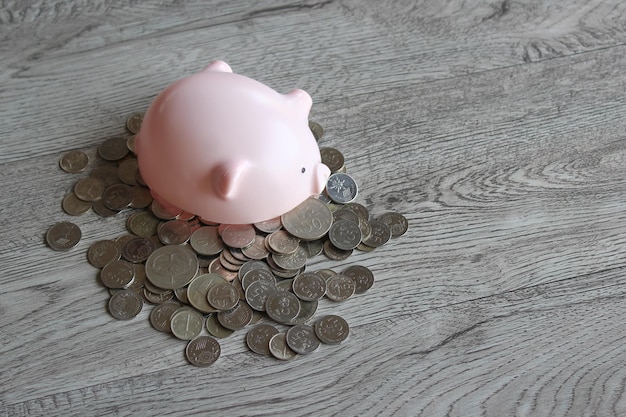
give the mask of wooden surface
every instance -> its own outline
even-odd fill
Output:
[[[560,1],[322,1],[210,2],[198,0],[172,1],[2,1],[0,8],[0,188],[2,194],[0,260],[0,415],[111,415],[566,416],[626,416],[626,254],[626,153],[624,119],[626,112],[626,3],[619,1],[568,0]],[[311,117],[327,129],[323,145],[337,147],[346,157],[348,170],[360,184],[360,200],[375,216],[390,209],[403,213],[411,224],[407,234],[372,253],[358,253],[342,263],[318,257],[309,269],[365,264],[375,272],[376,282],[370,292],[341,303],[322,302],[318,314],[339,313],[351,324],[351,337],[341,346],[323,346],[315,353],[287,363],[255,355],[245,348],[243,331],[221,341],[223,355],[211,368],[199,369],[185,363],[184,342],[150,328],[148,304],[132,322],[116,321],[106,313],[107,295],[85,255],[91,242],[123,234],[125,215],[103,220],[91,212],[79,218],[63,214],[60,201],[80,175],[65,174],[57,165],[62,152],[81,148],[94,159],[99,142],[123,132],[128,114],[145,110],[156,94],[172,81],[197,71],[218,57],[230,63],[233,69],[285,93],[296,86],[309,92],[314,101]],[[49,225],[62,220],[74,221],[84,232],[78,247],[67,253],[51,251],[42,239]]]

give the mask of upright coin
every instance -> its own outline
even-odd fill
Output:
[[[315,330],[309,325],[300,324],[292,327],[286,332],[286,343],[294,352],[301,354],[308,354],[312,353],[320,347],[320,341],[315,333]]]
[[[398,237],[404,234],[408,229],[408,221],[402,214],[394,212],[387,212],[377,217],[377,220],[384,223],[391,228],[391,235],[393,238]]]
[[[332,213],[326,204],[314,198],[309,198],[295,208],[281,216],[282,223],[287,231],[292,235],[298,238],[306,240],[315,240],[320,238],[326,234],[330,228],[333,221]]]
[[[185,350],[185,354],[189,362],[193,365],[199,367],[208,367],[217,361],[221,353],[221,348],[219,342],[211,336],[199,336],[189,342]]]
[[[149,318],[151,325],[157,330],[161,332],[171,333],[171,317],[180,306],[180,305],[174,302],[164,302],[154,307],[151,312]]]
[[[271,337],[269,344],[269,348],[271,355],[280,360],[290,360],[294,359],[298,355],[286,344],[286,337],[285,333],[279,333]]]
[[[89,160],[88,156],[84,152],[75,150],[66,153],[62,155],[59,161],[60,167],[65,171],[69,173],[77,173],[83,171],[87,167]]]
[[[349,325],[344,319],[336,315],[327,315],[317,320],[314,327],[316,335],[322,343],[329,344],[338,344],[346,340],[349,334]]]
[[[191,305],[203,313],[211,313],[216,312],[219,310],[211,305],[208,300],[208,294],[212,286],[222,284],[230,285],[222,276],[212,273],[198,275],[189,283],[187,291],[188,298]]]
[[[246,333],[246,343],[250,349],[255,353],[268,356],[270,353],[269,343],[271,338],[280,332],[274,326],[267,324],[258,324]]]
[[[176,337],[182,340],[191,340],[198,336],[204,326],[204,319],[202,315],[192,308],[184,306],[178,309],[172,314],[170,323],[172,332]]]
[[[300,301],[294,294],[282,291],[277,292],[269,295],[266,300],[266,312],[273,320],[279,323],[288,323],[296,317],[300,311]]]
[[[105,140],[99,147],[98,150],[99,155],[104,159],[108,161],[116,161],[122,159],[130,152],[126,144],[127,140],[123,137],[116,137]]]
[[[97,268],[102,268],[109,263],[120,259],[121,255],[121,247],[118,242],[111,240],[100,240],[92,244],[89,249],[87,255],[89,263]]]
[[[326,191],[330,199],[335,202],[341,204],[350,203],[356,199],[358,192],[358,188],[356,183],[352,177],[347,174],[338,172],[331,175],[328,179],[326,187]]]
[[[210,287],[207,296],[208,303],[214,308],[218,310],[228,310],[235,307],[239,300],[239,295],[237,289],[233,285],[226,283],[219,283]]]
[[[194,277],[198,270],[198,260],[196,254],[190,249],[184,246],[164,246],[155,250],[148,258],[146,262],[146,274],[148,279],[154,284],[161,288],[173,290],[187,285]]]
[[[327,280],[327,287],[326,296],[330,299],[334,301],[344,301],[351,297],[355,292],[355,281],[348,277],[344,275],[340,274],[336,274]]]
[[[313,135],[318,142],[323,137],[324,133],[323,127],[318,123],[314,121],[309,121],[309,127]]]
[[[80,229],[76,224],[69,222],[59,222],[49,228],[46,234],[46,240],[51,249],[58,251],[66,251],[71,249],[76,246],[82,237],[82,233]]]
[[[344,167],[345,158],[341,152],[334,148],[326,147],[320,148],[321,162],[329,167],[332,173],[335,173],[342,170]]]
[[[144,114],[140,112],[134,112],[136,113],[132,113],[127,119],[126,122],[126,126],[129,131],[135,136],[138,132],[139,133]]]
[[[328,233],[328,236],[333,246],[341,250],[351,250],[357,247],[361,241],[362,235],[358,224],[348,220],[340,220],[333,223]]]
[[[119,320],[129,320],[138,315],[142,309],[143,305],[143,301],[140,295],[134,290],[123,290],[115,293],[109,300],[108,307],[110,314],[115,318]]]
[[[370,269],[364,266],[358,265],[352,265],[342,271],[342,275],[346,276],[352,279],[355,283],[355,294],[361,294],[365,292],[370,288],[371,288],[374,282],[374,276]]]
[[[311,272],[304,272],[294,278],[292,286],[294,294],[303,301],[312,301],[321,299],[326,292],[326,281],[320,276]]]

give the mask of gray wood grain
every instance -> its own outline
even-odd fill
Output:
[[[0,262],[0,415],[210,415],[625,416],[625,348],[626,148],[624,137],[626,44],[625,5],[617,1],[406,1],[126,2],[87,1],[2,1],[0,8],[0,188],[2,192]],[[60,154],[71,149],[83,149],[95,164],[97,145],[112,135],[124,134],[124,121],[131,112],[144,110],[159,91],[174,80],[197,71],[216,58],[227,60],[236,72],[255,78],[282,92],[300,86],[315,100],[311,117],[326,128],[325,145],[340,148],[361,190],[359,200],[376,215],[392,209],[404,213],[411,225],[406,235],[371,253],[359,253],[340,263],[317,257],[310,269],[361,264],[373,269],[377,281],[371,291],[342,303],[321,302],[319,314],[334,312],[346,318],[353,329],[346,342],[284,364],[247,351],[242,331],[222,341],[222,357],[209,369],[196,369],[185,363],[182,342],[153,330],[148,323],[149,305],[131,322],[117,322],[106,313],[107,294],[84,256],[91,242],[124,234],[125,216],[103,219],[92,213],[76,218],[63,214],[60,201],[82,174],[66,174],[57,167]],[[46,248],[43,235],[52,223],[74,220],[84,232],[79,246],[66,254]]]

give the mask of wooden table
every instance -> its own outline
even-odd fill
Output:
[[[625,167],[626,9],[621,1],[326,1],[212,2],[196,0],[174,2],[56,1],[4,2],[0,10],[0,184],[2,193],[0,271],[0,411],[2,415],[164,415],[622,416],[626,415],[626,276],[626,194]],[[339,346],[324,345],[315,353],[286,363],[254,354],[244,346],[245,330],[221,341],[222,357],[210,368],[196,368],[185,362],[183,341],[150,328],[148,304],[134,321],[115,321],[107,312],[108,295],[85,256],[92,242],[125,234],[126,213],[104,219],[91,212],[76,218],[62,212],[61,201],[81,175],[64,173],[57,163],[66,150],[81,149],[95,162],[97,146],[110,136],[125,135],[125,119],[134,111],[144,111],[159,91],[178,78],[197,72],[214,59],[226,60],[236,72],[258,80],[283,93],[299,86],[315,100],[310,116],[327,130],[320,145],[335,147],[345,154],[347,170],[361,186],[359,200],[375,216],[392,209],[405,215],[410,225],[407,234],[370,253],[357,252],[342,263],[318,257],[308,265],[309,270],[364,265],[374,271],[376,282],[368,292],[341,303],[321,302],[318,314],[341,314],[351,325],[351,337]],[[73,220],[84,232],[79,245],[67,253],[48,249],[43,236],[52,223]]]

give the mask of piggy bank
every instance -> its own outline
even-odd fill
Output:
[[[322,163],[318,146],[308,126],[308,116],[313,101],[305,91],[297,89],[283,95],[263,84],[233,72],[226,62],[216,61],[201,72],[175,82],[157,96],[146,112],[135,145],[141,176],[157,200],[167,206],[174,206],[212,222],[234,224],[253,223],[274,218],[292,209],[309,197],[322,192],[331,170]]]

